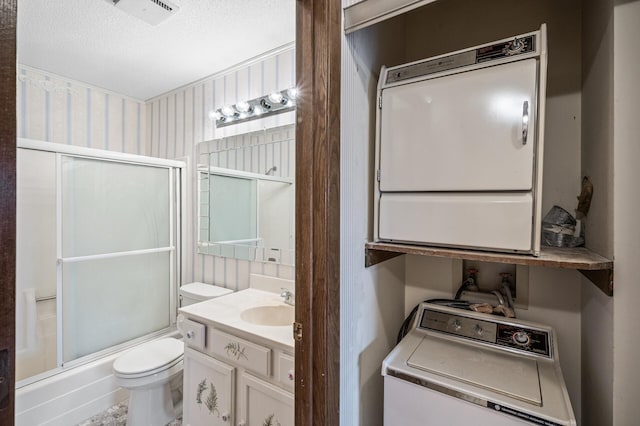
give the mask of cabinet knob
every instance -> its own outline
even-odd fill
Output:
[[[188,339],[192,339],[195,335],[195,332],[193,331],[188,331],[186,334],[186,338]]]
[[[229,421],[231,416],[230,415],[229,413],[224,413],[221,417],[221,418],[224,422],[228,422]]]
[[[294,372],[295,371],[291,370],[288,372],[288,376],[289,380],[294,380]]]

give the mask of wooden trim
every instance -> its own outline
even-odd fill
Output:
[[[15,354],[15,278],[16,268],[15,264],[16,246],[16,18],[17,0],[0,0],[0,194],[0,295],[0,366],[0,370],[4,383],[0,383],[0,424],[9,425],[14,424]]]
[[[341,1],[297,0],[296,64],[297,86],[299,90],[297,101],[296,160],[296,321],[302,325],[302,340],[296,342],[295,361],[296,365],[295,412],[296,425],[339,425],[339,297],[340,281],[339,266],[340,232],[339,228],[340,210],[339,204],[340,130],[340,61]]]
[[[536,257],[531,255],[489,252],[467,249],[442,248],[438,247],[388,243],[374,243],[370,242],[364,244],[367,253],[365,266],[370,266],[392,257],[385,258],[380,252],[389,252],[399,254],[412,254],[426,256],[473,260],[486,262],[501,263],[569,269],[594,270],[613,269],[613,261],[583,247],[569,248],[541,247],[540,255]]]
[[[578,270],[580,272],[608,296],[613,296],[613,261],[602,256],[584,247],[570,248],[541,247],[540,255],[536,257],[523,254],[497,253],[466,249],[456,249],[388,243],[376,243],[370,242],[365,244],[365,267],[369,267],[402,254],[410,254],[424,256],[439,257],[521,265],[547,267]]]
[[[613,269],[591,270],[587,270],[579,269],[579,272],[595,285],[603,292],[608,296],[612,297],[614,288],[614,273]]]

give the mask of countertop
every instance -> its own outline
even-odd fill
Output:
[[[250,334],[286,347],[293,351],[294,343],[291,324],[283,326],[266,326],[258,325],[244,321],[240,316],[241,312],[247,309],[259,306],[278,306],[283,305],[283,299],[276,293],[250,288],[214,299],[187,306],[179,309],[179,313],[192,319],[232,328]]]

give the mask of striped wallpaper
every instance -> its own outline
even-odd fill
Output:
[[[209,141],[295,123],[295,112],[290,112],[216,129],[214,121],[209,118],[209,112],[223,106],[295,86],[295,49],[292,43],[282,48],[199,81],[147,101],[146,108],[146,132],[149,149],[148,155],[173,159],[189,159],[189,176],[185,217],[188,217],[185,244],[184,278],[186,282],[199,281],[224,285],[235,290],[248,288],[249,273],[256,273],[294,279],[294,267],[196,254],[197,230],[197,184],[195,171],[196,147],[199,142]],[[272,146],[273,151],[258,144],[257,150],[263,150],[263,163],[255,170],[264,173],[271,165],[270,155],[286,158],[288,166],[277,168],[293,173],[295,145],[284,148]],[[259,151],[253,151],[257,158]]]
[[[143,155],[147,154],[145,128],[146,107],[145,102],[43,71],[22,65],[18,65],[17,78],[17,129],[18,137],[107,150]]]
[[[209,111],[239,101],[295,86],[295,47],[292,43],[211,76],[146,101],[135,99],[77,81],[23,65],[18,65],[17,98],[18,137],[173,159],[182,159],[188,163],[187,204],[183,217],[187,218],[184,254],[183,278],[185,282],[200,281],[225,285],[230,288],[241,289],[248,287],[249,273],[256,273],[294,279],[293,267],[195,254],[197,205],[195,164],[196,144],[201,142],[295,123],[295,112],[290,112],[218,129],[209,117]],[[282,152],[287,158],[288,168],[278,166],[279,170],[293,173],[295,145],[291,145]],[[274,154],[265,152],[266,162]]]

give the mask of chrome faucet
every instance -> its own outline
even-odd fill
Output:
[[[284,303],[289,305],[294,306],[295,302],[294,297],[294,293],[293,293],[289,290],[286,288],[281,288],[282,292],[280,295],[284,300]]]

